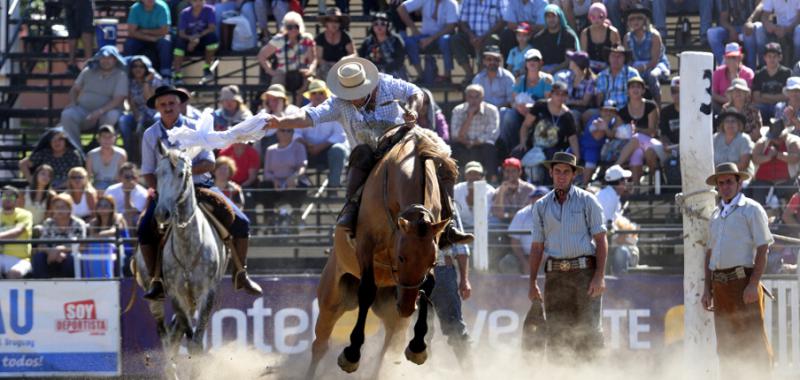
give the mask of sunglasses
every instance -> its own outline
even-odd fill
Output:
[[[145,66],[140,64],[135,64],[130,67],[134,68],[145,68]]]
[[[388,21],[376,21],[372,23],[374,24],[372,25],[379,26],[388,26]]]
[[[299,25],[295,24],[286,24],[285,27],[288,30],[299,30]]]
[[[126,180],[135,180],[136,178],[136,176],[134,175],[125,175],[122,177]]]
[[[17,199],[17,195],[11,194],[3,194],[0,198],[3,200],[15,200]]]
[[[313,92],[310,92],[309,94],[310,96],[321,95],[325,95],[327,94],[323,91],[317,91]]]
[[[82,180],[86,178],[85,176],[70,176],[69,179],[74,180]]]

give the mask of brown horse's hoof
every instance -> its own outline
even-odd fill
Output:
[[[357,362],[350,362],[345,356],[344,352],[342,352],[339,356],[337,362],[340,368],[344,371],[348,373],[352,373],[356,371],[359,367],[359,363]]]
[[[409,346],[407,346],[404,353],[406,358],[413,363],[420,365],[424,364],[428,358],[427,349],[421,352],[417,353],[412,352]]]

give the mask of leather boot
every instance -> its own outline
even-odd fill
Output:
[[[140,249],[146,265],[148,273],[151,278],[151,281],[148,288],[143,296],[146,299],[155,301],[156,300],[160,300],[165,298],[163,284],[161,280],[159,252],[156,247],[149,245],[140,245]]]
[[[440,236],[439,243],[439,248],[444,249],[456,244],[466,244],[471,243],[474,239],[474,235],[470,233],[466,233],[457,228],[454,218],[453,206],[452,202],[455,182],[455,178],[443,178],[439,175],[439,183],[442,206],[442,219],[451,219]]]
[[[257,283],[250,279],[247,272],[246,261],[248,249],[248,243],[249,239],[245,238],[234,239],[235,255],[241,265],[241,269],[236,268],[236,272],[232,278],[235,290],[239,290],[243,289],[248,293],[252,295],[263,295],[262,288]]]
[[[337,225],[341,226],[350,231],[350,235],[355,235],[360,199],[360,195],[358,191],[365,182],[370,172],[357,167],[351,166],[348,171],[347,185],[346,190],[346,202],[337,219]]]

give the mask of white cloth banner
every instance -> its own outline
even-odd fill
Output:
[[[119,281],[17,281],[5,280],[0,283],[0,377],[43,376],[114,376],[120,374],[120,326]]]

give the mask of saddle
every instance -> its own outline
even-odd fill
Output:
[[[235,218],[235,213],[222,196],[206,188],[195,187],[198,205],[201,211],[207,218],[212,226],[223,240],[230,235],[230,231],[225,227],[232,225]],[[169,225],[161,234],[159,247],[163,247],[165,242],[173,225]]]

